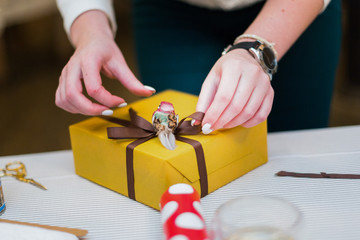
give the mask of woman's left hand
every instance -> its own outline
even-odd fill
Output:
[[[264,71],[260,65],[248,51],[243,49],[237,49],[229,52],[218,60],[209,73],[203,84],[197,105],[196,110],[206,113],[202,122],[202,130],[205,135],[215,130],[223,128],[232,128],[240,125],[247,128],[254,126],[266,120],[271,110],[274,96],[274,91],[270,83],[269,77]],[[194,124],[200,124],[195,121]]]

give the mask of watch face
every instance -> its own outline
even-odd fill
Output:
[[[266,47],[263,50],[263,59],[265,64],[268,68],[272,70],[273,69],[275,68],[277,63],[276,64],[276,60],[275,56],[273,52],[270,48]]]

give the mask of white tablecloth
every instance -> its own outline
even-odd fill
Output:
[[[352,126],[317,130],[299,131],[268,134],[269,162],[218,190],[202,199],[205,220],[209,224],[216,209],[224,202],[237,196],[252,195],[265,195],[282,197],[295,204],[302,211],[304,223],[303,229],[304,239],[320,240],[325,239],[343,240],[360,239],[360,180],[338,179],[313,179],[281,177],[274,176],[275,173],[281,170],[302,172],[353,173],[360,174],[360,126]],[[29,176],[45,185],[49,190],[43,191],[31,185],[20,182],[8,177],[2,179],[7,208],[1,218],[67,227],[83,228],[89,230],[89,234],[83,239],[97,239],[101,240],[120,239],[163,239],[159,212],[91,182],[78,176],[74,172],[72,151],[60,151],[56,152],[0,157],[0,167],[11,161],[23,161],[27,167]]]

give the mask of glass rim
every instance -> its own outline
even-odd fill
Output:
[[[242,196],[239,196],[229,200],[221,204],[215,212],[213,219],[213,221],[215,220],[216,216],[220,216],[220,212],[224,209],[230,204],[238,201],[242,199],[260,199],[276,201],[282,204],[285,204],[288,208],[293,210],[293,212],[297,214],[296,215],[295,219],[289,226],[282,230],[289,231],[290,231],[294,229],[301,224],[302,218],[302,214],[299,208],[291,202],[281,197],[276,196],[258,195],[246,195]],[[222,222],[223,222],[222,219],[217,219]],[[227,223],[226,224],[234,225],[235,224]]]

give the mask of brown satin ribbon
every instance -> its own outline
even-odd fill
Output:
[[[135,180],[134,176],[133,157],[133,152],[135,147],[155,137],[157,131],[150,122],[139,116],[136,113],[131,107],[129,111],[131,121],[105,116],[101,117],[108,121],[125,126],[123,127],[110,127],[107,129],[108,139],[137,139],[126,146],[126,163],[127,175],[128,197],[135,200],[135,189],[134,184]],[[190,118],[202,121],[204,113],[200,112],[196,112],[182,119],[179,123],[174,133],[177,140],[187,143],[193,146],[196,154],[199,176],[200,176],[201,196],[202,198],[208,194],[208,183],[206,166],[203,148],[202,149],[201,143],[195,140],[179,136],[180,135],[194,135],[200,133],[201,129],[201,125],[191,126],[191,121],[184,121],[188,118]]]
[[[279,171],[280,172],[276,173],[276,176],[282,176],[280,177],[287,176],[291,177],[310,178],[327,178],[346,179],[360,179],[360,175],[358,174],[344,174],[330,173],[320,172],[320,174],[312,173],[299,173],[295,172]]]

